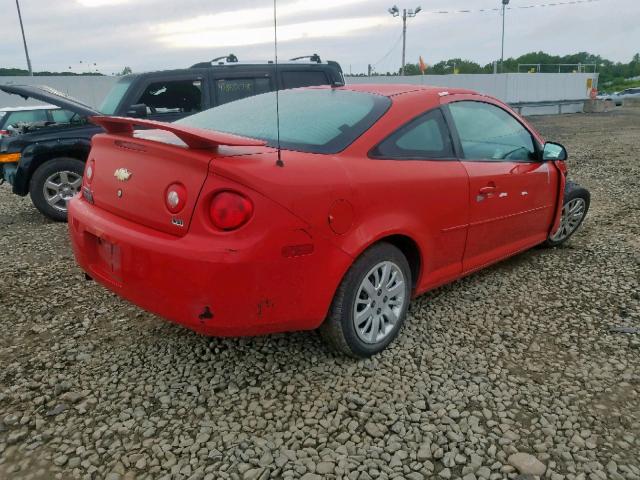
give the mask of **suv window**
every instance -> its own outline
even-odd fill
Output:
[[[465,159],[478,159],[496,161],[528,161],[536,158],[533,139],[529,131],[512,116],[504,110],[491,104],[473,101],[462,101],[449,104],[449,108],[459,135]]]
[[[167,114],[184,113],[189,114],[198,112],[202,110],[202,80],[187,79],[189,80],[180,80],[160,81],[149,84],[137,101],[132,104],[143,104],[147,106],[149,114]]]
[[[247,97],[253,96],[259,94],[268,92],[271,90],[269,77],[261,78],[243,78],[221,79],[217,80],[215,85],[217,98],[217,104],[220,105]]]
[[[6,126],[14,126],[19,123],[23,122],[25,123],[42,122],[47,121],[47,117],[46,110],[42,109],[40,110],[30,110],[10,112],[6,121]]]
[[[420,116],[399,129],[378,145],[371,153],[371,157],[397,159],[427,159],[454,158],[454,153],[451,138],[442,113],[440,109],[435,109]]]
[[[280,74],[282,75],[283,89],[287,89],[310,86],[325,85],[329,84],[328,78],[324,72],[320,71],[284,71]]]

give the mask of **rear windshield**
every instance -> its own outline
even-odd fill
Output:
[[[345,90],[325,89],[298,89],[279,91],[280,144],[282,148],[313,153],[336,153],[344,149],[374,124],[385,112],[392,103],[387,97]],[[185,118],[174,123],[195,127],[240,135],[265,140],[271,146],[277,146],[276,92],[270,92],[222,105]]]

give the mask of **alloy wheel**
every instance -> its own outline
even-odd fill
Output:
[[[75,194],[79,192],[82,181],[82,177],[76,173],[71,171],[66,170],[53,173],[45,181],[43,187],[44,198],[49,205],[55,209],[61,211],[66,212],[67,208],[67,203]]]
[[[557,231],[551,235],[550,240],[555,242],[559,242],[570,236],[577,228],[580,224],[586,212],[586,201],[582,198],[574,198],[564,205],[562,211],[562,215],[560,225]]]
[[[390,261],[383,261],[374,266],[363,279],[358,289],[353,310],[353,321],[357,336],[364,342],[370,344],[375,344],[384,340],[393,332],[405,305],[408,300],[405,294],[405,278],[399,266]]]

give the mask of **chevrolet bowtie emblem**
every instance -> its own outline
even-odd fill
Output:
[[[114,177],[123,182],[128,181],[132,175],[131,171],[130,173],[126,168],[118,168],[114,173]]]

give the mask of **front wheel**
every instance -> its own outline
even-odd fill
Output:
[[[342,281],[336,293],[327,318],[320,328],[321,336],[337,351],[356,358],[366,358],[378,353],[387,347],[397,335],[405,320],[411,296],[411,271],[406,258],[398,248],[388,243],[382,242],[369,248],[354,262]]]
[[[36,170],[31,179],[30,186],[30,194],[32,201],[38,210],[50,219],[57,221],[67,221],[67,202],[80,190],[85,163],[78,159],[65,157],[46,161]]]
[[[582,223],[588,211],[590,204],[590,195],[589,191],[574,182],[568,181],[565,188],[562,213],[560,225],[556,232],[550,235],[544,246],[553,247],[561,244],[567,241],[577,230]]]

